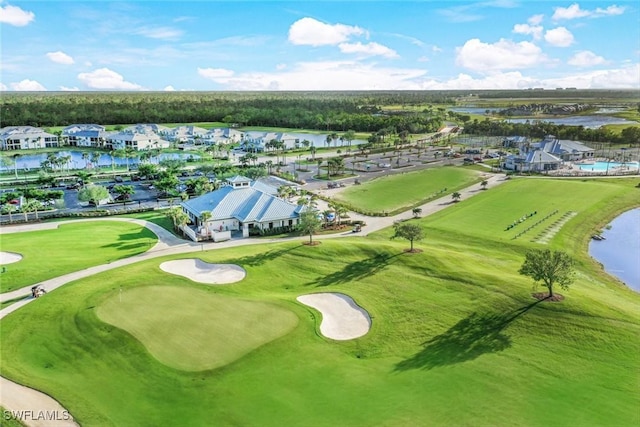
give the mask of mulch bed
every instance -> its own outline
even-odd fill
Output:
[[[564,300],[564,296],[560,294],[554,294],[552,298],[549,298],[549,293],[547,292],[539,292],[537,293],[532,293],[532,296],[538,300],[542,301],[551,302],[559,302]]]
[[[420,253],[424,251],[421,249],[414,248],[413,250],[409,249],[404,249],[404,252],[407,253]]]
[[[314,242],[309,243],[311,242],[304,242],[303,245],[312,246],[316,246],[321,244],[321,242],[319,241],[312,241]]]

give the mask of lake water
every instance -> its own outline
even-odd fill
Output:
[[[575,126],[581,126],[593,129],[606,125],[617,124],[626,124],[633,125],[635,122],[624,119],[606,115],[624,110],[620,108],[601,108],[592,115],[578,116],[565,116],[540,119],[532,118],[524,118],[504,119],[512,123],[532,123],[536,121],[546,122],[558,125]],[[498,112],[501,109],[497,109],[474,107],[452,107],[449,110],[459,113],[485,115],[487,110]]]
[[[618,278],[634,290],[640,292],[640,207],[626,212],[614,219],[610,224],[610,228],[603,230],[602,235],[606,238],[600,241],[592,240],[589,246],[589,254],[603,265],[606,272]]]
[[[628,120],[611,116],[601,115],[586,115],[584,116],[577,116],[561,117],[538,119],[530,119],[522,118],[508,119],[505,121],[512,123],[525,123],[527,122],[532,123],[535,121],[551,123],[556,125],[575,126],[582,126],[585,128],[595,129],[605,125],[620,124],[626,124],[631,125],[637,123]]]
[[[92,165],[90,159],[86,160],[82,158],[83,151],[68,150],[70,151],[61,151],[57,153],[57,157],[70,155],[71,157],[69,164],[69,169],[84,169],[88,162],[93,167],[110,167],[113,163],[110,155],[106,153],[101,153],[99,160],[95,165]],[[24,170],[28,170],[40,168],[42,162],[47,159],[47,153],[41,153],[37,154],[31,154],[21,155],[17,160],[17,168],[19,171]],[[174,159],[181,159],[186,160],[190,157],[199,158],[198,154],[184,153],[161,153],[157,160]],[[127,158],[114,156],[113,162],[117,166],[123,166],[127,164]],[[128,161],[130,166],[135,165],[139,163],[139,159],[131,156]],[[14,164],[7,166],[0,166],[0,170],[9,171],[14,170]],[[7,157],[11,158],[11,153],[6,153]],[[157,159],[153,157],[153,163]]]

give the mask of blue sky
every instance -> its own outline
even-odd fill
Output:
[[[106,2],[102,1],[34,1],[0,0],[0,89],[7,91],[32,90],[153,90],[382,90],[511,89],[535,87],[640,88],[640,3],[636,1],[583,1],[579,2],[494,0],[476,2],[454,1],[195,1],[191,2],[151,1]]]

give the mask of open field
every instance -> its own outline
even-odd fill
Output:
[[[150,260],[72,283],[3,319],[0,347],[4,376],[48,393],[60,401],[82,425],[312,425],[316,426],[409,425],[619,426],[640,424],[639,368],[640,296],[608,276],[585,254],[587,236],[621,210],[637,204],[637,179],[547,182],[535,178],[511,181],[430,217],[412,220],[426,228],[426,240],[416,243],[423,253],[406,254],[407,241],[389,241],[389,229],[365,238],[326,240],[312,248],[296,242],[267,244],[198,253],[205,262],[238,264],[248,271],[245,281],[213,288],[162,272],[157,266],[171,257]],[[179,358],[183,343],[167,338],[180,330],[193,337],[205,331],[191,331],[194,325],[205,324],[224,336],[224,328],[207,323],[224,304],[259,303],[293,315],[298,321],[288,333],[217,369],[196,372],[170,368],[149,347],[149,336],[136,340],[136,328],[159,331],[171,360]],[[562,248],[578,259],[576,282],[561,303],[537,303],[531,297],[531,281],[517,273],[530,242],[503,240],[502,222],[541,200],[560,209],[575,209],[579,212],[548,245],[553,248]],[[298,296],[316,292],[340,292],[350,296],[371,315],[372,329],[361,339],[339,342],[322,338],[318,332],[320,320],[316,311],[294,301]],[[104,309],[130,324],[120,329],[100,320]],[[160,313],[172,312],[172,328],[168,328]],[[192,343],[206,346],[205,355],[215,343]],[[253,310],[239,305],[235,313]],[[119,288],[123,288],[123,305],[119,301]],[[563,191],[554,191],[548,185],[555,184]]]
[[[384,211],[391,212],[410,207],[428,199],[434,194],[446,188],[450,193],[480,180],[478,173],[463,168],[447,167],[442,167],[381,177],[358,186],[352,186],[337,194],[335,198],[358,208],[363,211],[379,212]]]
[[[4,234],[0,237],[2,250],[21,254],[24,258],[19,262],[7,265],[0,282],[0,291],[5,292],[89,267],[132,256],[146,251],[155,245],[157,238],[150,230],[135,224],[120,222],[101,221],[66,224],[61,223],[58,229],[20,233]]]

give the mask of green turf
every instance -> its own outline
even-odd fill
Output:
[[[19,419],[19,415],[17,418],[11,411],[4,408],[0,406],[0,427],[24,427],[25,423],[24,425]]]
[[[132,289],[113,295],[98,307],[97,314],[100,319],[128,332],[141,341],[153,356],[168,366],[187,371],[198,371],[216,368],[230,363],[257,348],[287,333],[296,326],[298,319],[293,313],[280,307],[262,302],[248,301],[184,287],[162,286],[146,286]]]
[[[403,208],[407,209],[438,194],[446,188],[448,193],[452,192],[469,185],[479,180],[478,173],[463,168],[449,167],[438,168],[385,176],[356,186],[352,186],[337,194],[335,198],[357,208],[361,211],[378,212],[394,212]]]
[[[112,221],[79,222],[61,225],[57,229],[0,235],[0,250],[19,253],[23,256],[23,260],[5,266],[6,270],[0,277],[0,291],[6,292],[89,267],[129,257],[146,251],[155,245],[157,238],[151,231],[136,224]]]
[[[230,425],[395,426],[420,425],[473,426],[631,426],[640,424],[640,368],[640,296],[603,273],[601,267],[586,255],[586,242],[593,226],[602,226],[621,210],[638,204],[634,179],[589,182],[573,181],[560,192],[549,191],[539,180],[514,180],[450,207],[454,227],[448,225],[444,212],[415,221],[426,229],[426,239],[415,244],[423,253],[404,254],[408,241],[390,241],[388,229],[366,238],[328,239],[314,248],[291,242],[208,251],[197,254],[206,262],[239,264],[247,270],[246,280],[229,286],[203,286],[163,272],[156,266],[169,257],[139,263],[72,283],[2,319],[0,350],[4,376],[54,395],[84,426]],[[135,336],[100,320],[96,312],[119,294],[144,289],[146,284],[194,291],[200,300],[211,301],[207,296],[269,304],[294,313],[300,322],[287,334],[218,369],[195,372],[179,371],[158,361]],[[517,274],[525,249],[535,244],[505,241],[477,228],[490,225],[490,218],[467,222],[458,217],[461,210],[471,217],[485,197],[497,206],[488,215],[507,209],[504,219],[520,211],[517,199],[539,200],[529,195],[544,190],[547,202],[580,208],[577,220],[568,222],[549,245],[566,250],[578,260],[576,281],[562,303],[533,303],[531,281]],[[343,291],[372,315],[372,330],[360,339],[340,343],[320,337],[317,313],[294,300],[301,293]],[[565,193],[581,192],[584,185],[599,195],[583,200]],[[188,312],[205,320],[214,313],[198,310]],[[159,318],[156,333],[164,335],[164,320]],[[183,306],[179,300],[168,308]],[[154,305],[152,291],[147,300]]]

